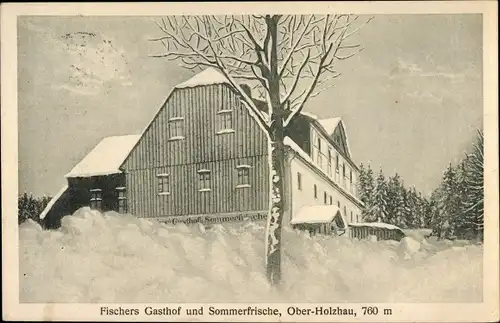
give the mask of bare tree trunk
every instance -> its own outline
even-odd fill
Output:
[[[269,158],[270,200],[269,211],[267,223],[266,250],[266,265],[268,281],[273,285],[279,284],[281,280],[281,239],[284,199],[284,184],[285,166],[284,133],[281,118],[277,118],[269,135],[270,140],[268,145],[269,153]]]

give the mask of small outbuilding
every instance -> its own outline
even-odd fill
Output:
[[[355,238],[361,239],[365,239],[371,236],[376,236],[378,240],[391,240],[400,241],[405,235],[402,229],[394,225],[378,222],[365,222],[361,223],[353,223],[349,224],[350,237]]]
[[[345,234],[348,227],[347,223],[339,208],[334,205],[315,205],[311,206],[304,206],[296,213],[290,222],[293,228],[310,232],[311,235],[319,234],[328,235],[337,235],[337,236]]]
[[[120,213],[127,213],[126,184],[125,175],[120,166],[140,138],[139,134],[119,136],[106,137],[93,148],[71,171],[65,175],[67,182],[48,204],[40,215],[41,220],[46,228],[56,228],[60,226],[61,217],[74,213],[80,207],[89,207],[103,212],[110,211],[116,211]]]

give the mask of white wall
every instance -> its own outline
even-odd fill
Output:
[[[330,195],[332,198],[332,204],[337,206],[340,201],[340,209],[345,218],[348,223],[357,222],[356,214],[361,222],[361,209],[345,196],[325,178],[314,171],[297,154],[291,159],[289,168],[291,172],[288,176],[290,181],[288,189],[292,190],[288,196],[290,197],[289,206],[291,203],[291,212],[287,212],[289,217],[293,217],[301,207],[315,205],[324,204],[324,194],[326,191],[327,197],[326,204],[330,204]],[[298,186],[298,173],[301,173],[301,190]],[[317,198],[314,197],[314,184],[317,188]],[[285,224],[288,224],[291,218],[285,219]],[[344,206],[347,212],[344,215]],[[353,216],[351,221],[351,211]]]
[[[327,173],[337,184],[353,194],[357,196],[356,182],[357,184],[358,173],[355,168],[350,165],[327,139],[317,130],[313,127],[311,127],[311,157],[316,165]],[[318,151],[318,138],[321,142],[320,146],[321,150]],[[329,150],[331,154],[331,160],[329,163]],[[352,182],[351,184],[350,175],[352,171]],[[321,155],[321,159],[318,158],[318,152]],[[337,162],[338,157],[338,169],[336,172]],[[344,169],[345,166],[345,176],[343,175]]]

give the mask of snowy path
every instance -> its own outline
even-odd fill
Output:
[[[263,253],[264,230],[262,226],[250,223],[240,226],[214,226],[210,231],[200,226],[169,226],[130,216],[108,216],[80,210],[73,216],[64,218],[60,229],[56,231],[44,231],[34,222],[27,222],[20,226],[20,302],[266,302],[270,301],[301,302],[480,302],[482,298],[482,247],[470,245],[460,247],[443,244],[437,246],[423,243],[419,251],[405,254],[403,244],[392,242],[353,241],[346,238],[321,237],[309,238],[303,233],[288,231],[284,233],[285,252],[284,257],[284,284],[277,296],[270,290],[265,279]]]

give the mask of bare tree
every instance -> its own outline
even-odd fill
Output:
[[[268,136],[270,199],[266,238],[266,256],[267,276],[271,284],[278,284],[281,279],[281,230],[283,214],[284,170],[284,139],[285,129],[296,115],[300,113],[307,101],[332,85],[332,81],[341,75],[335,68],[337,61],[350,58],[361,49],[359,44],[348,43],[352,36],[372,18],[361,24],[357,16],[347,15],[241,15],[237,16],[170,16],[155,22],[162,33],[161,37],[150,40],[163,43],[165,52],[154,56],[179,61],[187,68],[213,67],[221,72],[232,86],[240,95],[243,104]],[[239,86],[238,80],[243,80],[252,87],[258,98],[265,100],[267,107],[264,111],[257,108],[251,97]]]

